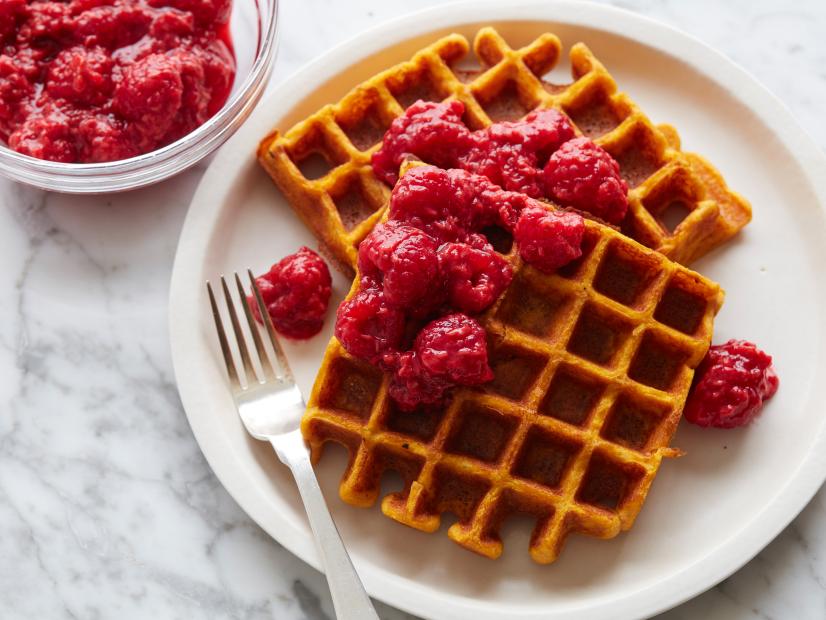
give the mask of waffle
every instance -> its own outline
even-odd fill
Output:
[[[390,469],[404,478],[403,490],[383,497],[382,511],[394,520],[425,532],[438,530],[442,512],[454,513],[459,520],[448,529],[448,536],[459,544],[489,558],[497,558],[504,548],[499,533],[503,521],[516,512],[536,518],[529,554],[540,564],[554,561],[570,531],[608,539],[631,527],[663,458],[679,454],[667,446],[678,424],[695,368],[706,353],[723,294],[719,286],[605,225],[586,220],[582,257],[550,276],[523,263],[514,247],[505,255],[514,268],[514,280],[500,298],[479,320],[487,332],[493,382],[477,388],[455,388],[444,406],[422,406],[412,413],[399,411],[387,394],[389,378],[378,369],[349,355],[335,337],[329,342],[301,427],[316,462],[328,440],[348,447],[350,460],[340,485],[340,495],[345,502],[366,508],[379,497],[381,476]]]
[[[678,262],[688,264],[731,237],[751,219],[750,204],[728,188],[720,173],[701,157],[681,152],[677,132],[670,126],[655,127],[631,99],[617,90],[615,80],[584,44],[578,43],[569,50],[574,81],[567,85],[554,85],[540,79],[556,65],[562,51],[558,37],[545,33],[523,49],[512,50],[492,27],[480,29],[473,45],[482,70],[466,71],[458,67],[470,50],[466,38],[454,33],[417,52],[411,59],[374,76],[352,90],[336,104],[326,106],[282,135],[276,130],[260,143],[258,158],[306,225],[312,230],[332,257],[350,274],[355,268],[358,244],[381,217],[390,189],[373,174],[370,161],[390,123],[416,100],[459,99],[466,105],[465,121],[471,129],[479,129],[497,121],[517,119],[536,107],[554,107],[566,113],[580,134],[588,135],[615,157],[629,186],[629,211],[622,232]],[[681,214],[685,216],[676,227],[672,224]]]

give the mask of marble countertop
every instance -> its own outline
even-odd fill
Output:
[[[108,197],[71,197],[45,193],[0,179],[0,255],[5,259],[0,277],[0,549],[0,617],[7,619],[237,619],[320,620],[333,617],[324,577],[282,548],[251,522],[218,483],[196,446],[179,401],[171,369],[166,320],[167,290],[176,243],[188,203],[202,173],[202,166],[150,189]],[[826,147],[826,123],[821,122],[826,93],[826,4],[819,1],[656,2],[652,0],[615,0],[610,3],[680,27],[735,59],[785,102],[822,147]],[[709,592],[659,617],[663,620],[709,619],[821,619],[826,617],[826,489],[821,491],[799,517],[748,565]],[[436,2],[300,0],[282,0],[282,40],[273,83],[330,47],[380,21]],[[379,604],[382,619],[410,619],[408,615]]]

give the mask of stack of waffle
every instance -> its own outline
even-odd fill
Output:
[[[370,161],[390,123],[416,100],[460,99],[466,105],[465,121],[472,130],[519,117],[538,107],[554,107],[566,113],[579,133],[591,138],[615,158],[629,187],[629,212],[621,231],[587,220],[582,257],[551,276],[524,264],[513,247],[505,253],[515,272],[509,290],[479,319],[488,334],[493,381],[481,387],[454,390],[446,404],[409,413],[398,411],[387,394],[389,376],[348,354],[335,338],[329,344],[301,427],[316,460],[327,440],[339,442],[351,451],[340,489],[343,500],[367,507],[377,500],[382,472],[393,469],[405,478],[405,488],[382,499],[382,512],[395,520],[424,531],[436,531],[443,511],[460,517],[447,534],[458,543],[492,559],[503,552],[498,530],[511,513],[531,514],[538,521],[529,548],[536,562],[553,562],[570,531],[608,538],[632,526],[663,457],[679,453],[668,445],[678,424],[696,366],[706,354],[723,294],[719,286],[683,266],[731,237],[750,220],[750,205],[727,186],[718,171],[702,157],[681,151],[676,130],[652,124],[583,43],[570,49],[574,82],[557,86],[541,79],[557,63],[562,48],[557,37],[547,33],[526,47],[513,51],[493,28],[483,28],[473,44],[481,69],[459,68],[470,47],[464,37],[451,34],[355,88],[337,104],[327,105],[282,135],[275,131],[260,144],[259,159],[291,204],[340,266],[351,273],[355,271],[358,244],[382,217],[391,190],[374,175]],[[665,213],[675,207],[688,213],[674,228],[667,226]]]

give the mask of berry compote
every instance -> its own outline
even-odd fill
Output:
[[[255,279],[274,328],[284,336],[294,339],[309,339],[321,330],[331,294],[331,276],[327,265],[319,255],[306,247],[302,247],[299,251],[286,257],[271,267],[268,272]],[[251,295],[248,301],[257,320],[262,320],[256,301]]]
[[[492,227],[514,236],[523,260],[548,273],[580,256],[585,221],[577,213],[559,212],[523,193],[504,190],[485,177],[458,169],[446,170],[432,166],[419,166],[408,171],[392,190],[387,221],[375,227],[359,246],[359,284],[357,292],[339,307],[335,334],[348,353],[376,365],[392,375],[388,392],[400,409],[411,411],[422,405],[440,403],[452,387],[480,385],[494,378],[489,365],[485,330],[475,317],[490,308],[510,284],[514,273],[509,259],[497,252],[483,233]]]
[[[392,123],[383,138],[382,147],[372,155],[372,166],[377,176],[390,185],[397,181],[399,167],[405,158],[413,156],[443,168],[459,168],[485,177],[501,188],[536,198],[548,198],[563,206],[590,213],[611,224],[620,224],[628,211],[627,186],[619,173],[619,166],[610,154],[587,138],[576,136],[573,126],[564,114],[554,109],[535,110],[518,121],[495,123],[483,129],[472,131],[463,123],[464,104],[458,100],[440,103],[417,101]]]
[[[61,2],[41,0],[1,0],[0,5],[0,137],[12,149],[32,157],[65,163],[88,163],[114,161],[147,153],[177,140],[203,124],[225,104],[235,76],[235,62],[228,28],[231,0],[74,0]]]
[[[779,385],[779,380],[772,364],[772,358],[752,343],[741,340],[730,340],[724,344],[712,346],[697,370],[693,386],[683,413],[688,421],[703,427],[732,428],[745,425],[752,421],[762,409],[763,403],[775,394]]]

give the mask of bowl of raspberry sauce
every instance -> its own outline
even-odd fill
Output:
[[[272,68],[277,45],[277,0],[70,0],[66,2],[8,0],[0,4],[0,173],[15,180],[49,190],[71,193],[103,193],[127,190],[155,183],[187,169],[222,145],[246,120],[262,94]]]

